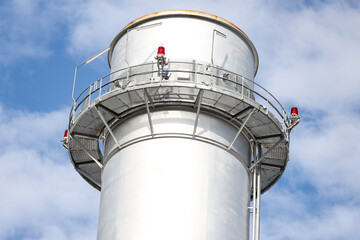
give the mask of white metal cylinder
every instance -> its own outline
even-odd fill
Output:
[[[98,240],[113,239],[156,239],[221,240],[248,239],[249,223],[249,215],[248,210],[249,202],[250,178],[246,165],[250,157],[250,146],[246,138],[241,135],[233,146],[243,153],[241,161],[224,149],[207,142],[178,137],[175,132],[192,133],[194,113],[183,111],[162,111],[152,113],[155,132],[159,133],[172,131],[175,135],[141,141],[131,145],[117,152],[109,159],[104,168],[102,176],[102,187],[98,234]],[[237,129],[230,124],[210,115],[201,114],[197,134],[229,143]],[[142,114],[126,121],[114,128],[114,133],[121,144],[134,137],[150,133],[146,114]],[[105,156],[117,150],[117,145],[108,135],[105,148]]]
[[[135,21],[123,29],[113,40],[109,54],[109,60],[112,72],[131,66],[153,61],[159,46],[164,46],[166,50],[166,58],[173,60],[189,60],[222,68],[240,75],[248,79],[253,80],[257,70],[258,64],[258,58],[256,50],[252,43],[244,33],[234,25],[221,18],[208,14],[190,11],[168,11],[146,16]],[[127,71],[120,71],[112,76],[114,79],[124,75]]]
[[[258,66],[258,56],[255,48],[244,32],[231,23],[214,15],[194,11],[174,10],[150,14],[131,22],[114,38],[109,48],[108,57],[111,73],[94,82],[75,99],[69,122],[69,137],[62,143],[68,150],[70,158],[75,168],[84,179],[101,192],[101,198],[98,229],[98,240],[169,240],[249,240],[249,207],[251,188],[253,189],[253,227],[260,227],[260,195],[278,181],[285,169],[289,154],[289,120],[281,104],[264,88],[265,94],[254,91],[254,79]],[[252,230],[253,239],[259,237],[259,228]],[[260,151],[264,153],[260,160],[257,155]],[[259,159],[261,166],[256,166],[255,159]],[[273,114],[279,113],[281,123]],[[250,169],[254,169],[252,183]],[[162,47],[157,54],[158,46],[165,47],[165,53]],[[260,150],[256,152],[253,146],[259,146]],[[277,111],[270,112],[269,105]],[[92,61],[97,55],[84,63]]]
[[[251,158],[251,148],[247,136],[237,133],[239,128],[230,121],[222,119],[217,114],[211,115],[198,111],[194,108],[178,109],[176,105],[170,104],[166,110],[157,110],[151,113],[139,112],[115,123],[105,138],[104,153],[105,164],[102,171],[101,200],[98,234],[98,240],[113,239],[136,239],[223,240],[248,239],[249,231],[249,214],[248,210],[251,184],[248,168]],[[154,72],[154,65],[143,65],[154,61],[159,46],[164,46],[166,57],[169,61],[169,70],[177,69],[169,80],[190,80],[182,75],[200,71],[204,73],[201,80],[207,84],[221,85],[231,73],[242,77],[233,79],[253,89],[253,82],[244,82],[244,78],[252,81],[258,68],[258,56],[252,43],[240,29],[225,20],[209,14],[189,11],[170,11],[152,14],[136,20],[124,28],[115,38],[110,46],[109,57],[113,80],[121,79],[127,81],[117,86],[126,86],[129,81],[129,74],[133,74],[132,84],[147,83],[152,75],[136,75],[137,71]],[[221,77],[217,82],[212,78],[214,74]],[[205,96],[219,100],[216,95]],[[201,65],[185,64],[191,62]],[[119,150],[119,146],[127,146]],[[174,90],[169,88],[169,94]],[[147,99],[146,107],[149,112]]]

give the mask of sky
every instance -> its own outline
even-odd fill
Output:
[[[360,239],[358,232],[360,216],[360,186],[359,182],[360,156],[360,67],[360,1],[258,0],[249,1],[239,0],[200,0],[164,1],[125,0],[121,1],[72,0],[52,1],[30,0],[2,0],[0,6],[0,130],[4,135],[0,140],[0,164],[4,167],[0,175],[0,239],[12,240],[19,239],[29,240],[42,239],[96,239],[98,213],[100,193],[85,182],[74,170],[66,151],[60,143],[68,122],[69,111],[72,104],[71,95],[73,76],[75,66],[107,47],[118,32],[131,21],[146,14],[163,10],[186,9],[207,12],[225,18],[239,27],[248,35],[257,49],[260,60],[259,69],[255,80],[271,92],[288,109],[297,105],[302,122],[291,133],[290,160],[283,176],[276,185],[262,196],[261,239],[275,240],[340,239]],[[88,73],[101,75],[108,72],[105,55],[97,61],[105,67],[87,67]],[[85,71],[81,70],[84,87],[88,84]]]

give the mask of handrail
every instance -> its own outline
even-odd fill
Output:
[[[261,98],[277,112],[286,126],[287,122],[287,117],[285,109],[277,99],[272,94],[259,84],[252,80],[241,75],[216,66],[212,66],[205,63],[199,63],[195,61],[169,61],[169,66],[168,73],[189,73],[195,75],[193,80],[190,76],[189,79],[197,85],[196,79],[198,79],[198,75],[205,75],[234,84],[242,89],[242,95],[244,98],[244,89]],[[87,104],[87,100],[92,99],[92,97],[98,90],[100,94],[92,100],[99,99],[104,95],[101,91],[111,84],[115,84],[115,82],[120,81],[127,80],[126,85],[121,87],[125,90],[130,82],[137,85],[137,82],[131,80],[136,76],[144,76],[157,74],[157,70],[149,71],[149,68],[142,70],[141,69],[132,74],[131,71],[140,67],[144,67],[153,65],[156,66],[156,62],[150,62],[123,68],[109,73],[98,79],[85,88],[74,101],[74,105],[72,109],[71,118],[73,121],[76,116],[76,112],[82,104]],[[216,72],[222,71],[229,74],[237,79],[243,79],[241,83],[225,77],[216,75]],[[170,69],[173,64],[185,64],[190,65],[192,70],[182,69]],[[248,84],[258,87],[266,93],[267,97],[266,97],[261,93],[249,87]],[[184,82],[180,80],[161,80],[159,76],[158,81]],[[117,77],[116,74],[123,71],[127,73],[126,75]],[[204,70],[206,66],[210,66],[210,71],[206,71]],[[202,71],[197,70],[199,66],[203,67]],[[235,92],[230,86],[228,89]],[[144,85],[144,81],[138,84]],[[213,81],[207,83],[211,85]],[[105,79],[109,79],[109,81],[104,81]],[[157,69],[152,67],[151,69]],[[90,100],[88,104],[90,104]]]

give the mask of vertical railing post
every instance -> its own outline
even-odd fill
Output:
[[[266,111],[267,115],[269,111],[269,92],[267,91],[266,90],[267,94],[266,98],[267,104],[266,108],[267,106],[267,113]]]
[[[243,100],[244,98],[244,76],[242,76],[241,90],[242,96],[241,94]]]
[[[76,102],[75,99],[73,105],[72,110],[72,114],[70,115],[72,115],[71,119],[71,123],[73,124],[75,120],[75,112],[76,106]]]
[[[194,72],[194,82],[196,88],[197,85],[197,64],[195,59],[194,65],[194,69],[195,67]]]
[[[78,65],[75,69],[74,77],[73,84],[72,94],[72,98],[74,102],[75,105],[75,100],[74,96],[75,86],[76,80],[77,70],[79,66]]]
[[[90,86],[88,96],[88,101],[89,105],[91,101],[91,96],[92,94],[91,93],[94,86],[94,84],[93,82]]]
[[[102,86],[102,82],[103,78],[100,79],[99,93],[99,101],[101,97]]]

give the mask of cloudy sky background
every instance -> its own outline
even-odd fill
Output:
[[[270,240],[289,239],[360,239],[357,233],[360,219],[360,186],[359,181],[360,157],[360,3],[356,1],[321,1],[293,0],[243,1],[237,0],[207,1],[183,0],[177,2],[155,0],[151,1],[135,0],[114,1],[76,0],[51,1],[29,0],[9,0],[0,2],[0,116],[0,164],[4,167],[0,176],[0,239],[96,239],[97,218],[100,194],[81,179],[72,166],[65,150],[60,144],[63,132],[67,127],[74,67],[94,54],[108,46],[115,35],[130,21],[152,12],[174,9],[189,9],[207,12],[223,17],[243,29],[257,48],[260,58],[260,65],[256,80],[276,96],[288,110],[292,106],[298,106],[302,121],[294,130],[291,137],[290,161],[287,170],[278,184],[262,196],[262,207],[261,238]],[[100,74],[109,70],[89,69]]]

